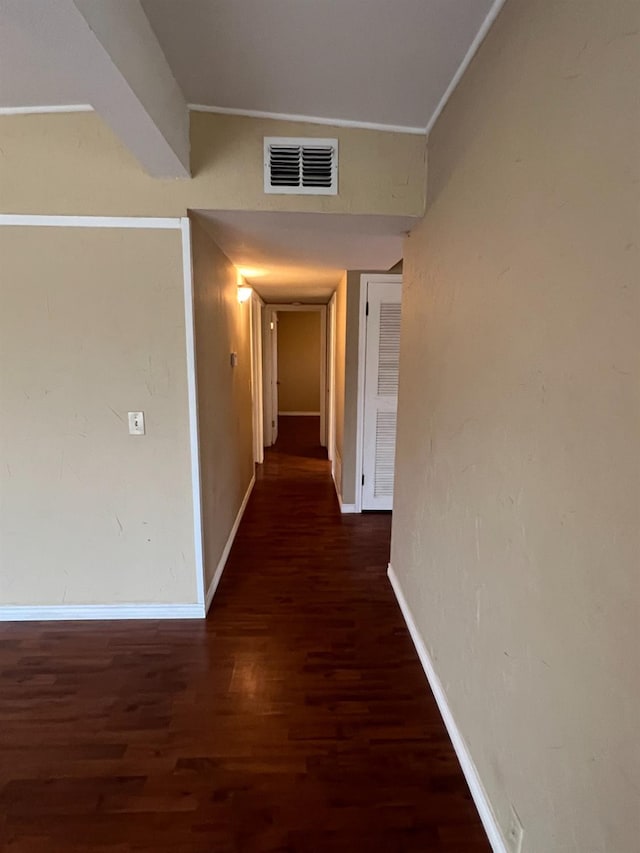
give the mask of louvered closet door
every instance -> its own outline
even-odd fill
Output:
[[[401,283],[368,283],[368,308],[366,340],[364,407],[363,464],[362,508],[373,510],[391,510],[393,502],[400,335]]]

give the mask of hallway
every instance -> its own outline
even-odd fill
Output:
[[[7,624],[0,627],[0,849],[28,853],[47,851],[171,851],[177,853],[230,853],[234,851],[345,851],[444,851],[468,853],[490,849],[385,574],[389,554],[390,515],[340,516],[328,464],[317,441],[317,418],[280,418],[280,441],[268,452],[206,622]]]

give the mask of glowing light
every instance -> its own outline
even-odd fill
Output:
[[[238,302],[243,303],[247,301],[251,298],[252,292],[252,288],[247,286],[238,286]]]
[[[242,267],[237,267],[238,272],[245,278],[249,279],[264,276],[268,274],[266,270],[258,268]]]

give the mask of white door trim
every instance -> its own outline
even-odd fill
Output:
[[[320,312],[321,326],[320,335],[321,341],[320,364],[320,442],[323,447],[327,447],[326,404],[327,372],[327,306],[323,304],[311,303],[297,304],[266,304],[264,329],[271,329],[271,322],[277,322],[276,314],[282,312]],[[265,365],[265,386],[274,376],[277,382],[277,356],[276,343],[272,335],[270,341],[271,345],[266,348],[269,364]],[[270,403],[268,407],[267,419],[275,420],[278,415],[276,398],[275,393],[270,393]],[[273,391],[272,385],[269,391]]]
[[[336,363],[335,359],[336,341],[336,309],[337,297],[334,291],[327,307],[327,386],[326,390],[327,404],[327,444],[328,458],[332,465],[332,474],[335,480],[335,437],[336,433],[335,390],[335,369]]]
[[[252,291],[250,303],[250,333],[251,367],[252,407],[253,435],[253,449],[254,463],[262,464],[264,460],[264,428],[263,405],[263,351],[262,347],[264,302],[256,292]]]
[[[268,324],[270,333],[268,340],[268,354],[270,366],[270,373],[271,383],[269,391],[270,413],[270,418],[271,426],[270,433],[272,445],[276,442],[279,428],[278,419],[279,400],[278,397],[278,367],[277,350],[278,330],[277,326],[278,322],[277,312],[272,311],[268,311]]]
[[[358,360],[357,393],[356,438],[355,489],[355,512],[362,513],[362,487],[364,432],[364,407],[366,340],[366,308],[369,283],[398,283],[402,284],[403,278],[402,274],[371,274],[367,273],[360,276],[360,294],[358,332]]]
[[[197,370],[195,336],[194,297],[191,240],[191,223],[189,217],[182,217],[181,222],[184,292],[185,327],[190,443],[192,499],[197,602],[203,609],[205,616],[205,579],[201,473],[200,466],[200,452],[197,385]]]

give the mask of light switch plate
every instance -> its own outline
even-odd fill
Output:
[[[128,416],[129,434],[134,435],[144,435],[145,431],[144,412],[138,411],[140,412],[128,412]]]

